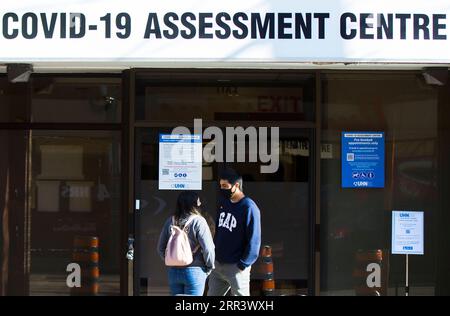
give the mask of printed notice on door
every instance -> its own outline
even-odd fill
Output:
[[[202,136],[197,134],[192,135],[188,134],[159,134],[159,190],[202,190]]]
[[[341,157],[342,167],[342,188],[383,188],[385,183],[385,168],[384,164],[385,154],[385,145],[384,132],[342,132],[342,153]]]
[[[424,255],[424,213],[420,211],[392,211],[392,254],[407,254]]]

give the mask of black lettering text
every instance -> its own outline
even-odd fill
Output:
[[[369,34],[367,33],[367,29],[371,29],[373,28],[373,24],[371,23],[367,23],[367,18],[371,19],[373,18],[373,14],[367,14],[365,13],[360,15],[360,38],[363,39],[373,39],[374,37],[374,35],[373,34]]]
[[[245,39],[248,35],[248,28],[241,20],[241,19],[246,21],[248,20],[248,16],[244,13],[242,12],[238,12],[240,13],[236,13],[233,17],[233,22],[241,31],[241,33],[240,34],[238,30],[234,30],[233,32],[233,36],[237,39]]]
[[[161,32],[158,20],[157,14],[155,13],[149,13],[148,20],[147,18],[147,23],[145,32],[144,39],[149,39],[152,34],[154,34],[156,38],[160,39],[161,37]]]
[[[258,38],[258,34],[259,34],[259,38],[266,38],[267,34],[267,30],[269,34],[269,38],[272,39],[275,37],[275,14],[273,13],[269,13],[265,14],[264,22],[262,22],[260,13],[252,13],[251,16],[251,38],[254,39]]]
[[[296,13],[295,16],[295,38],[298,39],[302,38],[302,37],[301,33],[305,39],[311,39],[312,35],[312,14],[310,13],[306,13],[306,22],[301,13]]]
[[[38,19],[35,13],[27,13],[23,15],[22,20],[22,34],[25,39],[32,39],[36,38],[38,31]]]
[[[340,19],[340,29],[341,37],[344,39],[349,40],[355,38],[357,34],[357,32],[354,28],[350,28],[350,33],[347,32],[347,19],[351,22],[356,22],[356,16],[353,14],[348,12],[343,14],[342,15]]]
[[[3,37],[6,39],[14,39],[18,36],[19,32],[20,31],[16,28],[13,28],[10,32],[9,27],[9,20],[12,20],[12,22],[18,22],[19,18],[18,17],[15,13],[6,13],[3,17]]]
[[[414,34],[413,36],[415,40],[419,40],[419,31],[423,31],[423,38],[428,40],[429,38],[430,40],[429,25],[429,18],[427,15],[423,14],[414,14],[413,19],[413,24]]]
[[[318,19],[318,38],[320,39],[324,39],[325,37],[325,19],[328,19],[330,15],[328,14],[330,13],[315,13],[314,16],[315,19]]]
[[[292,23],[290,22],[286,22],[285,19],[290,19],[292,18],[292,14],[290,13],[279,13],[278,16],[278,38],[281,39],[292,39],[292,34],[286,33],[286,28],[292,28]]]
[[[176,21],[178,20],[178,16],[175,12],[170,12],[164,15],[164,21],[165,25],[172,31],[166,30],[163,31],[164,37],[168,39],[174,39],[178,36],[179,30],[176,24],[175,24],[171,21]]]
[[[206,22],[206,19],[210,19],[213,17],[212,13],[200,13],[199,16],[199,38],[205,39],[209,39],[213,38],[213,34],[209,33],[206,32],[206,29],[208,29],[212,28],[212,23],[208,22]]]
[[[187,32],[186,30],[182,30],[181,33],[182,38],[187,39],[191,39],[195,37],[196,35],[196,30],[195,26],[189,21],[195,21],[196,19],[195,15],[193,13],[189,12],[185,13],[181,16],[181,20],[182,24],[191,32]]]
[[[377,39],[383,39],[383,34],[385,34],[387,40],[388,39],[393,39],[393,14],[387,14],[387,21],[386,18],[383,14],[378,14],[377,17],[378,22],[379,20],[379,24],[377,26]]]
[[[48,22],[47,17],[48,16],[44,13],[41,13],[41,17],[43,25],[43,29],[45,38],[51,38],[53,37],[56,25],[57,17],[57,13],[52,13],[50,22]]]
[[[226,23],[223,21],[230,21],[231,19],[230,15],[228,13],[222,12],[216,16],[216,24],[224,31],[223,33],[219,30],[215,30],[216,37],[220,39],[225,39],[229,38],[231,34],[231,30],[230,26]]]
[[[439,34],[439,30],[445,30],[446,26],[445,22],[444,24],[439,23],[439,20],[442,19],[446,20],[446,15],[444,14],[434,14],[433,17],[433,39],[440,40],[446,40],[447,38],[447,36],[442,34]]]
[[[406,39],[406,25],[407,19],[409,19],[411,18],[411,14],[396,14],[396,19],[399,19],[400,21],[400,39]]]

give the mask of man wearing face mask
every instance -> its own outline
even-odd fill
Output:
[[[217,213],[216,226],[214,240],[216,251],[216,257],[215,270],[210,274],[208,285],[208,296],[224,296],[230,289],[233,296],[250,296],[250,276],[251,266],[258,258],[261,241],[260,211],[255,202],[244,194],[242,188],[243,183],[242,178],[237,172],[229,168],[222,171],[219,176],[220,189],[222,196],[219,202],[219,208]]]

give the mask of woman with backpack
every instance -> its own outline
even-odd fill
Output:
[[[178,196],[176,209],[174,215],[167,219],[160,234],[158,245],[158,252],[168,268],[168,276],[170,289],[172,295],[184,295],[199,296],[203,295],[206,279],[214,267],[215,255],[213,240],[210,229],[206,220],[200,213],[200,207],[201,203],[198,194],[192,191],[184,191]]]

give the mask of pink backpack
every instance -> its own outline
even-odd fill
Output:
[[[187,221],[183,229],[182,229],[175,224],[175,217],[172,217],[172,225],[170,226],[171,232],[166,248],[165,255],[165,262],[166,266],[187,266],[193,262],[193,253],[189,241],[188,234],[188,230],[190,222],[198,215],[192,215]],[[197,246],[194,253],[198,250],[199,246]]]

